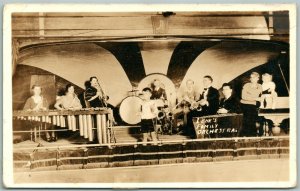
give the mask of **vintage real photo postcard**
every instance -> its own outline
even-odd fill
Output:
[[[155,188],[177,188],[280,187],[296,187],[296,6],[292,4],[233,4],[229,5],[213,4],[166,5],[92,4],[9,4],[4,7],[4,53],[3,72],[4,102],[3,154],[4,182],[6,187],[32,187]]]

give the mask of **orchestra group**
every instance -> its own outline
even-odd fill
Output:
[[[173,127],[177,126],[178,119],[183,117],[183,124],[182,133],[195,139],[195,135],[192,118],[217,114],[234,113],[243,113],[243,126],[239,136],[257,136],[256,124],[258,117],[258,108],[267,106],[273,108],[277,94],[275,90],[276,86],[272,79],[272,75],[267,73],[262,75],[262,84],[259,83],[260,75],[256,72],[252,72],[248,83],[244,84],[241,93],[241,99],[238,98],[234,92],[234,87],[229,83],[224,83],[221,88],[223,98],[219,101],[220,96],[219,92],[213,85],[213,79],[210,75],[203,76],[203,90],[200,94],[196,91],[194,81],[189,78],[185,84],[185,90],[178,94],[176,100],[176,105],[171,112]],[[71,84],[66,85],[65,91],[64,95],[59,97],[54,105],[55,109],[62,110],[78,110],[84,107],[93,108],[105,107],[109,111],[108,118],[113,124],[117,124],[114,117],[113,106],[108,103],[109,98],[100,84],[96,76],[92,76],[89,80],[83,95],[84,101],[84,106],[76,94],[74,86]],[[133,115],[139,115],[141,119],[140,128],[143,137],[142,141],[146,143],[148,140],[157,141],[156,126],[161,107],[156,100],[160,100],[167,105],[168,101],[167,93],[159,79],[155,79],[149,87],[145,87],[140,95],[142,99],[141,108],[139,112]],[[36,111],[49,109],[49,105],[47,100],[42,94],[42,87],[38,85],[33,85],[31,89],[32,97],[28,98],[23,109]],[[58,139],[55,131],[48,131],[45,136],[46,141],[50,142],[54,142]]]

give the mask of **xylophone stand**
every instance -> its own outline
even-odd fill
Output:
[[[37,140],[37,134],[36,125],[34,128],[34,142],[38,141]]]
[[[31,126],[30,131],[30,140],[33,141],[33,128]]]
[[[154,131],[156,135],[157,140],[159,140],[159,132],[158,134],[159,130],[162,134],[163,131],[162,130],[162,125],[160,124],[159,126],[157,122],[158,120],[159,119],[155,118],[154,123],[155,131]]]
[[[108,128],[108,132],[109,130],[108,135],[110,135],[110,138],[108,139],[110,143],[116,143],[116,139],[113,127],[113,122],[111,121],[109,121],[109,124],[111,125],[107,126],[111,128]]]
[[[30,133],[31,133],[31,137],[31,141],[35,141],[33,142],[38,143],[38,147],[40,147],[44,145],[41,142],[41,138],[42,140],[41,135],[42,128],[43,126],[41,122],[39,125],[35,125],[34,124],[33,129],[32,131],[32,127]],[[34,140],[32,140],[33,139],[32,137],[34,137]],[[46,126],[45,129],[46,131]]]
[[[34,123],[30,123],[30,140],[37,143],[40,143],[41,136],[41,132],[42,124],[38,124],[38,125]]]

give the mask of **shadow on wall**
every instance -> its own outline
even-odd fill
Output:
[[[61,77],[47,71],[34,67],[30,66],[22,65],[19,64],[13,77],[13,110],[18,110],[23,109],[25,103],[27,99],[31,96],[30,91],[31,87],[31,76],[34,75],[50,75],[54,76],[55,80],[55,86],[56,91],[52,93],[52,97],[60,96],[64,94],[65,88],[65,87],[68,83],[72,83],[62,78]],[[81,94],[84,90],[76,85],[72,84],[74,85],[76,94]],[[51,100],[49,104],[50,104],[50,109],[54,109],[55,100]],[[43,84],[43,82],[40,83]]]
[[[279,44],[268,42],[244,41],[230,42],[226,42],[226,41],[208,49],[197,57],[189,69],[181,84],[180,88],[184,88],[187,79],[191,79],[195,81],[195,85],[199,92],[203,90],[203,77],[206,75],[211,75],[214,81],[213,86],[220,89],[223,83],[232,82],[236,87],[236,91],[239,95],[243,84],[247,79],[252,71],[256,71],[260,73],[269,72],[273,75],[274,82],[278,84],[278,89],[282,89],[283,91],[279,93],[279,96],[287,96],[286,86],[285,86],[277,64],[280,61],[286,79],[288,80],[289,70],[289,61],[286,59],[282,59],[281,50],[288,48]]]

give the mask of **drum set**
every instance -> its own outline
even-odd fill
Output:
[[[136,114],[141,111],[142,99],[140,96],[142,95],[139,90],[135,89],[128,91],[128,96],[122,100],[121,104],[120,105],[119,112],[120,116],[123,121],[124,122],[130,125],[138,125],[141,121],[141,116]],[[173,115],[172,110],[166,100],[158,99],[157,99],[153,101],[155,101],[159,111],[156,118],[155,123],[155,128],[157,133],[162,134],[170,134],[177,133],[178,129],[173,127]]]

